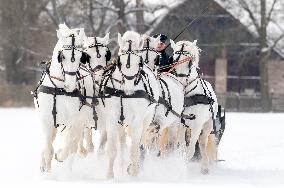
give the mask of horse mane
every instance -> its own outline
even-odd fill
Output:
[[[132,42],[132,44],[135,44],[136,49],[131,49],[134,50],[139,50],[139,43],[141,39],[141,38],[140,34],[134,31],[127,31],[123,34],[122,39],[125,41],[131,40]],[[131,46],[134,47],[133,45]]]

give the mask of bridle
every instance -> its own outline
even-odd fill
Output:
[[[122,52],[122,54],[118,56],[118,61],[117,65],[121,74],[123,78],[122,84],[123,82],[124,84],[124,79],[130,80],[134,80],[134,84],[137,85],[140,79],[139,80],[140,75],[143,65],[143,60],[141,56],[136,53],[140,53],[139,52],[138,50],[132,50],[132,42],[133,41],[129,40],[125,42],[128,42],[129,44],[128,50],[124,51],[120,51]],[[128,55],[126,67],[127,69],[131,68],[130,63],[131,59],[131,55],[135,55],[139,57],[140,59],[139,68],[137,73],[131,76],[127,75],[122,72],[121,65],[120,57],[125,55]]]
[[[198,71],[198,76],[193,80],[189,82],[188,79],[188,78],[191,74],[192,69],[195,68],[198,70],[199,70],[199,67],[197,67],[191,62],[193,62],[195,58],[190,52],[186,51],[184,51],[184,44],[182,44],[181,50],[175,52],[175,54],[178,54],[178,56],[176,60],[174,61],[177,62],[178,62],[182,54],[183,55],[187,57],[187,58],[191,58],[190,59],[188,63],[188,73],[186,74],[180,74],[176,73],[176,75],[177,77],[186,78],[186,85],[184,86],[184,90],[193,83],[200,78],[199,72]],[[191,91],[195,89],[197,85],[191,90]],[[181,61],[183,61],[182,59]]]
[[[175,54],[178,54],[178,57],[173,61],[175,62],[179,62],[181,55],[183,55],[190,58],[189,62],[188,63],[188,69],[189,69],[187,74],[178,74],[177,72],[176,76],[179,77],[189,77],[191,73],[191,71],[194,67],[199,69],[199,68],[193,65],[192,62],[193,62],[195,58],[194,57],[190,52],[186,51],[184,51],[184,44],[182,44],[181,49],[179,51],[175,51],[174,55]]]
[[[65,59],[64,54],[63,56],[63,51],[70,50],[72,50],[71,57],[71,61],[72,63],[75,62],[75,50],[76,50],[83,53],[83,51],[78,49],[78,48],[82,48],[82,45],[75,45],[75,38],[74,34],[72,34],[68,37],[72,37],[72,44],[70,45],[63,45],[62,47],[63,49],[59,51],[58,52],[58,63],[60,63],[62,71],[62,75],[64,76],[64,79],[66,74],[72,76],[76,76],[78,72],[78,70],[74,71],[66,71],[63,66],[63,62],[62,64],[63,59]],[[58,79],[56,80],[63,81],[65,81],[61,79]],[[56,78],[57,77],[51,76],[52,78]]]
[[[146,38],[146,46],[144,47],[143,48],[141,51],[142,52],[146,51],[146,54],[144,62],[146,64],[150,63],[149,62],[149,51],[155,52],[157,54],[156,58],[160,57],[159,56],[159,54],[154,48],[150,48],[150,38]]]
[[[101,58],[101,54],[99,48],[100,47],[106,48],[106,56],[105,54],[106,60],[106,67],[107,65],[107,61],[109,61],[111,57],[111,53],[108,47],[109,46],[103,45],[105,44],[99,43],[97,41],[97,37],[94,37],[94,44],[91,45],[87,48],[95,48],[96,50],[97,58]],[[94,68],[90,70],[93,71],[94,71],[98,69],[102,69],[103,67],[102,65],[98,65]],[[89,63],[89,66],[91,69],[90,62],[87,62]]]

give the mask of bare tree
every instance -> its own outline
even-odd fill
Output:
[[[275,19],[281,6],[281,0],[258,0],[254,1],[240,0],[230,0],[225,2],[226,8],[230,9],[234,12],[239,11],[235,9],[237,6],[240,10],[240,12],[245,12],[248,18],[246,25],[255,33],[258,39],[259,57],[259,71],[261,78],[261,83],[262,107],[264,111],[270,111],[271,107],[271,100],[269,91],[268,80],[268,58],[271,53],[272,49],[279,45],[280,41],[284,39],[284,30],[279,22],[279,20]],[[274,24],[278,26],[278,29],[283,32],[271,37],[268,33],[268,29],[270,24]],[[240,18],[245,15],[239,14]],[[282,16],[284,11],[282,8]]]
[[[0,41],[3,59],[7,82],[16,84],[27,83],[32,83],[35,79],[35,72],[31,72],[29,68],[34,67],[40,59],[44,59],[51,55],[52,49],[56,40],[56,33],[54,32],[59,23],[65,23],[72,27],[84,27],[88,36],[101,36],[108,32],[111,32],[111,41],[112,46],[116,51],[116,42],[117,32],[123,33],[127,30],[136,30],[142,33],[147,31],[156,19],[148,20],[145,19],[145,14],[152,14],[166,6],[157,5],[148,7],[144,5],[143,0],[138,0],[134,1],[128,0],[70,0],[66,1],[62,0],[0,0],[1,23],[0,32]]]
[[[35,54],[36,56],[39,53],[32,48],[35,43],[35,33],[37,32],[38,18],[41,12],[48,2],[47,0],[25,0],[21,1],[13,0],[0,0],[1,18],[2,16],[0,29],[1,31],[1,41],[3,52],[3,60],[5,64],[6,75],[6,79],[8,83],[20,84],[25,83],[29,83],[30,81],[35,79],[35,74],[29,72],[27,68],[30,62],[33,62]]]

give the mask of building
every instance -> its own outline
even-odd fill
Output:
[[[200,67],[206,79],[213,85],[218,96],[219,103],[224,104],[228,110],[235,111],[261,111],[260,100],[260,78],[258,58],[259,54],[257,38],[245,25],[220,4],[213,0],[185,0],[170,9],[166,15],[161,16],[159,21],[155,28],[150,34],[163,33],[173,38],[178,34],[182,27],[191,22],[194,18],[198,17],[198,20],[194,21],[190,28],[183,33],[177,40],[191,40],[198,39],[198,44],[202,51],[200,61]],[[269,57],[269,88],[272,99],[272,107],[274,111],[284,111],[284,53],[281,53],[281,50],[274,49]],[[171,54],[171,49],[167,52]]]

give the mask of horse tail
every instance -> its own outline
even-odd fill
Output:
[[[207,148],[207,152],[209,159],[210,163],[212,163],[216,161],[217,161],[217,147],[215,139],[215,135],[214,134],[210,134],[208,138]]]

